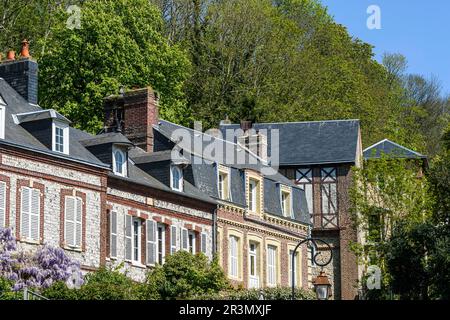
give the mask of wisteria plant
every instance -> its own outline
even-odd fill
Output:
[[[34,252],[26,252],[18,250],[17,243],[10,228],[0,228],[0,276],[13,282],[13,291],[19,291],[25,288],[32,288],[38,290],[47,288],[57,281],[64,281],[69,288],[79,288],[83,283],[83,277],[81,273],[79,263],[69,258],[61,248],[57,248],[45,245]]]

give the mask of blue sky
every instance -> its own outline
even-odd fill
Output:
[[[362,40],[375,46],[376,59],[380,61],[383,52],[398,53],[405,55],[408,61],[408,72],[421,74],[427,77],[436,76],[441,82],[444,94],[450,94],[450,0],[320,0],[328,9],[329,13],[334,16],[335,21],[347,27],[350,34]],[[369,16],[366,9],[371,5],[377,5],[381,12],[381,30],[371,30],[367,28],[367,20]]]

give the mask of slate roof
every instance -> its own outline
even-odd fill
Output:
[[[160,120],[158,125],[153,126],[155,130],[171,141],[177,142],[179,147],[183,150],[183,156],[189,160],[193,183],[201,191],[216,199],[219,198],[217,187],[217,163],[230,168],[230,173],[231,177],[230,188],[231,197],[230,202],[237,206],[246,207],[245,190],[245,173],[244,169],[250,169],[260,172],[268,167],[264,162],[246,149],[232,142],[223,140],[192,129],[186,128],[164,120]],[[264,206],[265,212],[285,218],[282,214],[280,199],[280,184],[290,186],[292,189],[294,215],[294,220],[310,225],[310,221],[306,204],[306,199],[304,191],[299,188],[290,180],[276,171],[269,174],[263,174],[264,192]],[[209,154],[213,146],[223,151],[224,157],[215,157],[215,154]],[[238,164],[226,161],[236,159],[238,155],[243,157],[246,161]],[[192,144],[194,139],[202,140],[206,143],[199,144],[200,148]],[[180,135],[184,138],[179,139]]]
[[[426,159],[426,156],[405,147],[398,144],[387,139],[384,139],[373,145],[367,148],[363,151],[363,155],[365,159],[371,159],[380,158],[383,154],[387,156],[398,158],[419,159]]]
[[[19,124],[14,122],[13,115],[21,114],[25,114],[26,121],[31,121],[50,118],[55,118],[56,113],[51,110],[44,110],[37,105],[31,104],[21,96],[2,78],[0,78],[0,95],[5,105],[5,139],[0,139],[0,144],[9,145],[44,154],[59,158],[77,162],[106,169],[110,169],[110,165],[102,162],[85,147],[90,146],[108,143],[115,143],[133,145],[126,137],[119,133],[107,133],[95,136],[83,131],[70,127],[69,140],[69,154],[65,154],[53,151],[43,144]],[[214,204],[217,203],[206,194],[200,191],[194,186],[187,181],[184,185],[184,192],[178,192],[165,185],[139,168],[132,161],[128,161],[128,177],[121,177],[109,172],[109,177],[153,188],[186,197]],[[130,158],[134,155],[146,155],[144,151],[138,148],[133,148],[130,152]]]
[[[257,131],[263,129],[267,129],[268,156],[271,157],[272,141],[270,130],[276,129],[279,130],[279,161],[280,165],[305,165],[335,163],[351,163],[355,162],[357,156],[357,152],[359,128],[359,120],[332,120],[329,121],[289,122],[283,123],[257,123],[253,124],[253,128]],[[223,137],[228,138],[226,134],[227,129],[235,130],[240,128],[240,124],[221,124],[220,127]],[[233,136],[234,143],[237,139]]]
[[[23,113],[17,114],[16,113],[14,117],[17,119],[18,124],[46,119],[56,119],[67,123],[71,123],[72,122],[58,112],[52,109],[44,109],[46,110],[41,110]]]
[[[81,144],[86,147],[105,144],[110,143],[122,145],[134,146],[132,145],[134,144],[123,135],[119,133],[115,132],[111,132],[109,133],[104,133],[99,135],[93,136],[88,139],[80,141]]]
[[[36,105],[30,104],[21,96],[2,78],[0,78],[0,94],[6,104],[5,109],[5,139],[0,140],[1,143],[23,148],[52,156],[99,167],[107,168],[107,166],[99,160],[81,145],[80,140],[91,138],[91,134],[70,127],[70,142],[70,153],[68,155],[52,151],[44,145],[30,133],[20,125],[15,123],[12,114],[19,114],[42,111],[43,109]]]

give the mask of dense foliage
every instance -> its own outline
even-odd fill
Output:
[[[448,122],[449,100],[442,95],[438,80],[407,73],[407,61],[401,54],[386,54],[382,64],[375,61],[372,46],[352,37],[343,26],[334,22],[324,6],[315,0],[132,0],[80,1],[19,0],[0,2],[0,11],[6,12],[0,22],[0,47],[5,51],[11,48],[18,50],[22,38],[30,38],[32,53],[41,63],[40,85],[40,102],[43,107],[55,107],[73,120],[76,126],[94,132],[102,126],[102,97],[111,94],[118,94],[120,86],[129,87],[151,85],[162,94],[161,113],[165,119],[188,125],[193,119],[203,121],[205,128],[216,126],[227,114],[234,123],[244,119],[269,122],[359,118],[362,124],[363,142],[367,146],[385,137],[429,155],[437,154],[440,149],[439,137]],[[68,4],[77,4],[81,9],[81,28],[69,29],[65,23],[70,16],[65,12]]]
[[[148,274],[143,293],[144,298],[151,299],[191,299],[199,295],[208,295],[216,293],[229,287],[228,281],[216,258],[210,262],[206,256],[202,254],[193,255],[185,251],[179,251],[172,255],[167,257],[163,266],[157,266],[153,271]]]
[[[449,225],[450,193],[450,151],[444,150],[440,156],[435,159],[430,169],[425,177],[418,176],[419,168],[410,160],[385,158],[367,161],[363,169],[355,169],[354,182],[351,195],[356,224],[365,236],[364,244],[355,244],[353,248],[365,266],[378,266],[381,271],[382,281],[380,290],[367,290],[365,277],[361,285],[369,299],[388,299],[397,297],[403,299],[450,299],[450,229]]]

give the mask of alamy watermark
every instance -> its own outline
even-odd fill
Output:
[[[367,14],[369,14],[369,16],[366,23],[368,29],[371,30],[379,30],[382,28],[381,23],[381,8],[377,5],[370,5],[367,9]]]
[[[194,126],[194,130],[186,128],[179,128],[173,131],[171,135],[171,139],[176,144],[172,151],[171,159],[175,163],[180,163],[187,160],[185,154],[180,150],[187,150],[192,156],[190,160],[192,164],[208,164],[217,163],[228,165],[246,167],[256,167],[265,175],[273,175],[278,172],[279,164],[279,144],[280,138],[278,129],[262,129],[256,130],[250,127],[248,130],[229,128],[223,130],[211,129],[203,133],[201,122],[195,122]]]

